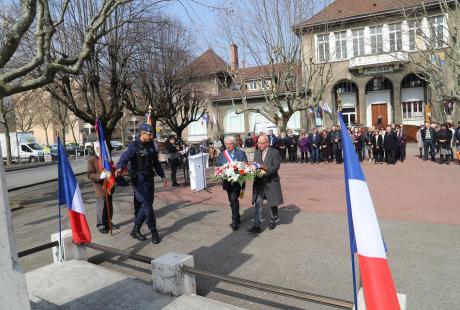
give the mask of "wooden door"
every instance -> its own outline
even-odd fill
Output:
[[[388,125],[388,120],[387,103],[383,103],[381,104],[372,104],[371,109],[372,107],[372,125],[376,126],[377,127],[384,127]],[[381,118],[381,121],[378,119]]]

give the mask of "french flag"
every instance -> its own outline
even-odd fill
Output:
[[[109,153],[101,121],[98,118],[96,121],[96,128],[100,149],[100,155],[99,157],[101,166],[104,173],[108,176],[105,180],[103,185],[106,191],[107,195],[111,195],[116,183],[115,177],[114,177],[112,161],[110,153]]]
[[[70,225],[72,230],[73,240],[75,244],[91,243],[91,235],[85,215],[85,211],[83,202],[78,184],[60,140],[58,137],[58,169],[59,203],[59,207],[64,204],[67,206]]]
[[[387,310],[400,309],[394,284],[386,256],[386,247],[380,230],[372,199],[365,178],[341,113],[339,115],[339,121],[343,146],[344,158],[345,181],[348,215],[351,251],[358,254],[359,264],[363,286],[366,309],[371,310]]]

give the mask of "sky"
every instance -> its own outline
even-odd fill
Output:
[[[220,57],[229,62],[230,52],[230,43],[223,37],[222,32],[219,28],[219,21],[227,15],[232,13],[232,6],[238,5],[245,1],[258,1],[256,0],[191,0],[173,0],[166,5],[165,9],[165,13],[174,18],[178,18],[184,25],[188,27],[196,38],[196,50],[193,56],[198,56],[211,47]],[[314,0],[315,6],[317,6],[315,10],[318,11],[332,1],[330,0]],[[240,49],[242,55],[245,52]],[[249,64],[252,61],[247,59]]]
[[[178,0],[168,3],[165,9],[165,13],[171,16],[179,19],[182,23],[188,27],[197,39],[195,43],[196,45],[196,50],[195,55],[198,56],[209,48],[211,47],[220,54],[225,53],[223,43],[218,41],[219,36],[218,21],[221,16],[227,14],[231,8],[233,1],[213,0]]]

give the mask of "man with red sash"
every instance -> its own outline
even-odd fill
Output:
[[[239,206],[239,199],[241,191],[244,189],[245,183],[242,187],[238,182],[232,183],[227,181],[223,181],[223,189],[227,191],[229,201],[232,212],[232,222],[230,225],[233,231],[239,230],[240,221]],[[247,162],[247,157],[245,152],[241,150],[235,149],[235,138],[232,136],[227,136],[224,140],[224,144],[226,149],[220,153],[218,157],[216,162],[216,166],[222,166],[230,162],[236,161],[243,162]]]

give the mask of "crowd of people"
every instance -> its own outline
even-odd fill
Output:
[[[278,150],[282,162],[319,163],[343,162],[342,149],[342,140],[339,126],[334,126],[330,129],[322,129],[314,128],[310,133],[303,129],[297,135],[290,129],[275,136],[272,129],[267,133],[262,132],[257,135],[250,133],[243,140],[238,134],[235,138],[237,147],[258,148],[257,140],[260,135],[266,134],[269,139],[269,146]],[[378,164],[386,163],[394,166],[398,161],[403,162],[406,158],[406,150],[408,135],[403,125],[392,124],[385,127],[377,128],[373,126],[369,128],[363,127],[349,127],[348,133],[352,140],[359,160],[371,162]],[[436,156],[439,156],[439,164],[449,164],[457,159],[460,163],[460,122],[455,130],[451,124],[432,124],[428,123],[419,127],[416,137],[419,149],[420,159],[436,161]],[[222,151],[226,148],[221,141],[216,141],[213,145]]]

